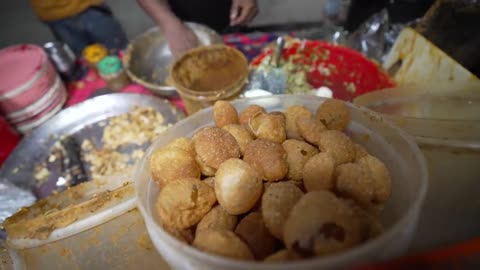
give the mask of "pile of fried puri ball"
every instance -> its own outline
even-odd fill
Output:
[[[152,178],[161,188],[154,208],[164,229],[179,240],[206,252],[235,259],[274,262],[299,260],[341,252],[360,244],[382,232],[379,215],[391,192],[391,181],[389,172],[383,162],[368,153],[365,148],[353,142],[344,132],[350,121],[350,113],[342,101],[330,99],[322,103],[314,114],[305,107],[298,105],[288,107],[285,112],[266,112],[263,107],[252,105],[239,114],[233,105],[226,101],[215,102],[213,114],[215,125],[199,129],[192,138],[178,138],[152,154],[149,163]]]

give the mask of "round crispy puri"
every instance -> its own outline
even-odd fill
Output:
[[[220,204],[230,215],[237,215],[245,213],[252,209],[261,196],[263,189],[262,180],[256,170],[246,162],[240,159],[229,159],[220,166],[215,176],[215,192]]]
[[[249,123],[251,118],[259,113],[266,113],[265,109],[263,107],[256,105],[249,105],[245,110],[240,113],[239,118],[239,122],[241,125],[248,126],[248,122]]]
[[[334,130],[338,130],[340,131],[346,129],[349,124],[350,120],[350,113],[347,107],[344,102],[339,100],[333,99],[328,99],[320,105],[316,112],[316,118],[320,121],[329,129]]]
[[[287,160],[289,167],[287,178],[291,180],[300,181],[302,180],[303,167],[308,160],[319,152],[319,150],[306,142],[293,139],[290,139],[283,142],[282,145],[287,153]]]
[[[298,117],[311,118],[313,117],[312,111],[311,113],[306,107],[299,105],[292,105],[294,106],[289,106],[285,112],[286,122],[286,129],[287,137],[288,139],[292,139],[303,140],[303,138],[298,131],[297,122]]]
[[[210,186],[198,179],[192,178],[184,178],[169,182],[160,192],[156,202],[156,210],[161,220],[166,226],[177,229],[186,229],[198,223],[210,210],[213,205],[216,201],[215,192]]]
[[[249,143],[245,151],[244,160],[252,166],[259,173],[263,180],[270,181],[278,181],[284,178],[288,172],[287,153],[280,144],[264,139],[258,139]]]
[[[216,169],[213,168],[209,166],[205,165],[204,161],[197,155],[196,154],[195,159],[201,171],[201,174],[204,176],[211,177],[215,175]]]
[[[332,156],[335,159],[336,165],[352,162],[354,161],[356,154],[355,146],[351,139],[341,131],[333,130],[329,130],[324,132],[323,132],[320,138],[320,145],[319,147],[322,152],[326,152]]]
[[[337,166],[335,174],[336,176],[336,189],[341,195],[354,200],[359,204],[365,207],[370,207],[374,201],[375,197],[375,190],[374,181],[369,173],[367,169],[358,164],[354,163],[348,163]]]
[[[391,179],[390,174],[387,168],[384,163],[377,158],[371,155],[367,155],[359,160],[358,164],[368,171],[373,181],[375,190],[375,194],[374,203],[385,203],[390,196],[391,192]]]
[[[193,137],[194,144],[197,155],[205,165],[217,169],[222,163],[230,158],[239,158],[241,154],[239,145],[233,136],[225,130],[215,127],[207,127],[198,131]]]
[[[279,182],[275,183],[272,183],[265,191],[262,197],[262,215],[266,226],[274,237],[281,240],[283,239],[283,235],[284,225],[289,215],[291,210],[297,202],[303,195],[303,192],[294,184],[290,182]]]
[[[227,125],[223,127],[223,129],[230,133],[236,140],[240,148],[241,154],[243,155],[248,144],[249,143],[254,140],[254,136],[248,131],[246,127],[240,125],[232,124],[231,125]]]
[[[251,118],[249,124],[250,129],[257,138],[266,139],[274,142],[281,143],[286,140],[286,129],[285,118],[283,115],[275,114],[271,114],[259,113]]]
[[[223,230],[227,230],[234,231],[238,220],[237,216],[228,214],[221,205],[217,205],[210,210],[202,219],[196,226],[196,234],[198,234],[201,230],[208,229]]]
[[[276,241],[269,231],[265,226],[263,219],[262,214],[257,212],[252,212],[243,218],[236,227],[235,232],[240,238],[246,242],[256,259],[261,260],[273,253],[275,250]]]
[[[201,230],[196,236],[193,243],[193,246],[201,250],[218,255],[236,259],[247,260],[252,260],[255,258],[245,242],[242,241],[234,232],[226,230],[217,230],[207,229],[205,230]]]
[[[264,259],[264,262],[269,263],[285,262],[298,260],[302,258],[291,250],[283,249],[281,250],[276,252]]]
[[[327,153],[319,153],[308,160],[303,168],[303,181],[305,188],[307,191],[334,190],[335,186],[335,180],[334,176],[335,170],[335,160]]]
[[[183,150],[187,152],[192,155],[193,158],[196,155],[194,145],[192,139],[183,137],[181,137],[176,139],[175,139],[164,147],[167,148],[178,148]]]
[[[217,127],[221,128],[227,125],[234,124],[239,124],[238,114],[236,109],[235,108],[230,102],[221,100],[220,101],[216,101],[213,107],[213,113],[214,121]]]
[[[327,130],[327,128],[319,121],[311,117],[297,117],[297,122],[296,122],[299,134],[300,134],[303,139],[304,139],[308,142],[317,146],[319,146],[320,145],[321,135],[323,132]]]
[[[189,177],[200,178],[200,169],[192,155],[181,149],[172,147],[170,148],[160,149],[154,152],[150,158],[149,162],[152,179],[162,188],[169,182],[177,179]]]
[[[357,215],[351,207],[343,201],[337,198],[333,193],[326,191],[315,191],[310,192],[303,196],[291,210],[290,215],[285,223],[284,232],[283,236],[286,247],[305,257],[318,256],[340,252],[352,247],[360,242],[362,238],[362,228]]]

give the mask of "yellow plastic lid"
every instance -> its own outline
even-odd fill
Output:
[[[103,59],[108,53],[108,51],[106,47],[100,44],[94,44],[87,46],[83,51],[83,55],[85,59],[89,64],[94,65],[95,65]]]

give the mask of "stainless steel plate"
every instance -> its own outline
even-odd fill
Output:
[[[5,179],[19,187],[28,190],[33,190],[36,196],[40,198],[50,195],[55,188],[55,183],[45,183],[40,187],[36,185],[33,175],[35,166],[40,163],[45,161],[50,154],[51,149],[59,136],[66,135],[72,136],[80,143],[87,138],[93,140],[97,146],[101,146],[101,142],[103,126],[98,123],[114,116],[129,112],[135,106],[142,106],[151,107],[155,109],[163,115],[165,119],[165,124],[174,123],[185,116],[166,100],[157,97],[135,94],[109,94],[90,99],[79,104],[68,108],[62,111],[55,116],[22,140],[6,161],[0,171],[0,179]],[[120,152],[132,152],[131,148],[121,148]],[[139,148],[146,149],[149,145],[144,145]]]

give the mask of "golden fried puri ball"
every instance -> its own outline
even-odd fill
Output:
[[[308,160],[303,168],[303,181],[305,188],[308,192],[312,191],[329,190],[333,190],[335,187],[335,181],[334,177],[335,169],[335,162],[333,158],[327,153],[319,153]]]
[[[252,212],[242,219],[235,229],[235,232],[249,247],[256,259],[261,260],[273,253],[275,249],[276,241],[265,226],[263,221],[262,214],[258,212]]]
[[[250,119],[260,113],[266,113],[265,109],[263,107],[256,105],[249,105],[244,111],[240,113],[239,118],[239,122],[241,125],[248,126]]]
[[[257,138],[266,139],[274,142],[281,143],[286,140],[286,126],[285,119],[283,115],[274,114],[270,114],[260,113],[250,119],[249,126],[250,129]]]
[[[300,117],[309,119],[313,117],[313,115],[306,107],[299,105],[294,105],[289,107],[288,107],[285,113],[286,119],[286,128],[287,138],[290,139],[294,139],[301,140],[303,139],[298,130],[297,123],[297,119]]]
[[[215,175],[216,169],[213,168],[209,166],[205,165],[204,161],[197,155],[196,154],[195,159],[201,171],[201,174],[208,177],[211,177]]]
[[[291,183],[295,185],[301,190],[304,192],[306,191],[303,181],[289,180],[284,182],[288,182]]]
[[[343,200],[353,209],[359,220],[361,226],[361,230],[362,242],[376,237],[381,234],[384,230],[384,228],[380,221],[378,216],[370,211],[365,210],[357,204],[353,200],[347,199]]]
[[[169,182],[177,179],[189,177],[200,178],[200,169],[192,155],[182,149],[176,148],[167,148],[158,150],[152,154],[149,162],[151,174],[154,181],[162,188]]]
[[[377,158],[370,155],[368,155],[358,160],[358,164],[367,170],[373,180],[373,184],[375,192],[374,196],[373,203],[377,204],[386,202],[390,196],[391,192],[391,180],[389,172],[384,163]]]
[[[349,124],[350,120],[350,114],[347,107],[344,102],[339,100],[333,99],[328,99],[319,106],[316,113],[316,118],[324,124],[328,129],[333,130],[338,130],[340,131],[346,129]]]
[[[292,209],[288,218],[285,223],[283,236],[284,242],[287,248],[305,257],[318,256],[341,252],[357,244],[361,241],[361,226],[357,217],[353,209],[343,201],[337,198],[333,193],[326,191],[314,191],[308,193],[302,197]]]
[[[223,129],[230,133],[236,140],[240,148],[240,151],[242,155],[244,154],[247,144],[254,140],[254,136],[243,126],[234,124],[230,124],[232,125],[227,125],[223,127]]]
[[[284,262],[293,261],[301,259],[301,257],[292,251],[286,249],[282,249],[264,259],[264,262],[268,262],[272,263],[279,262]]]
[[[210,210],[213,205],[216,201],[215,193],[213,189],[205,183],[195,178],[185,178],[171,181],[161,190],[156,203],[156,209],[163,224],[176,229],[186,229],[198,223]]]
[[[283,142],[282,145],[287,153],[287,161],[289,166],[287,178],[291,180],[299,181],[302,180],[302,176],[303,168],[305,164],[310,158],[318,153],[318,149],[307,143],[306,142],[293,139],[290,139]]]
[[[334,158],[336,165],[352,162],[354,161],[356,154],[355,145],[348,136],[343,133],[339,131],[334,130],[330,130],[322,133],[320,140],[320,150],[329,154]]]
[[[193,246],[201,250],[218,255],[236,259],[247,260],[254,260],[254,257],[252,253],[245,242],[242,241],[234,232],[226,230],[218,230],[206,229],[200,231],[195,237],[193,244]]]
[[[297,129],[302,138],[303,138],[308,142],[317,146],[321,145],[320,144],[321,138],[321,134],[328,129],[319,121],[311,117],[297,117]]]
[[[211,176],[213,177],[209,177],[202,180],[203,182],[207,184],[212,188],[214,189],[215,183],[215,177]]]
[[[176,238],[178,240],[185,243],[190,244],[193,242],[194,238],[194,234],[192,229],[191,228],[185,229],[177,229],[167,226],[164,224],[161,225],[164,230],[172,236]]]
[[[303,192],[294,184],[290,182],[280,182],[276,183],[272,183],[265,191],[262,197],[262,214],[266,227],[268,228],[272,235],[279,239],[283,238],[284,225],[289,215],[291,210],[297,202],[303,195]]]
[[[215,194],[221,206],[231,215],[238,215],[248,212],[256,203],[260,199],[263,189],[262,179],[255,169],[246,162],[240,159],[230,159],[221,164],[215,175]]]
[[[207,127],[200,130],[193,136],[193,140],[196,152],[203,165],[217,169],[225,161],[230,158],[239,158],[241,154],[239,146],[237,142],[233,136],[225,130],[215,127]]]
[[[196,155],[194,146],[193,141],[192,139],[183,137],[181,137],[174,140],[164,147],[167,148],[178,148],[183,150],[187,152],[193,156],[191,157],[195,157],[195,155]]]
[[[279,111],[273,111],[267,114],[271,115],[276,116],[282,119],[286,122],[286,117],[284,113]]]
[[[214,121],[217,127],[221,128],[227,125],[234,124],[239,124],[238,114],[234,106],[227,101],[216,101],[213,107],[213,115]]]
[[[237,216],[231,215],[226,212],[221,205],[217,205],[210,210],[202,219],[196,226],[196,234],[198,234],[201,230],[208,229],[221,230],[225,230],[234,231],[237,224],[237,220],[238,220]]]
[[[346,197],[354,200],[361,205],[365,207],[369,207],[374,200],[375,196],[375,189],[374,182],[367,170],[358,164],[350,163],[339,165],[336,169],[336,190],[342,195]]]
[[[359,144],[355,144],[355,160],[356,162],[362,158],[368,156],[369,154],[365,147]]]
[[[278,181],[284,178],[288,172],[287,153],[280,144],[264,139],[258,139],[249,143],[245,151],[244,160],[252,166],[260,175],[263,180],[270,181]]]

